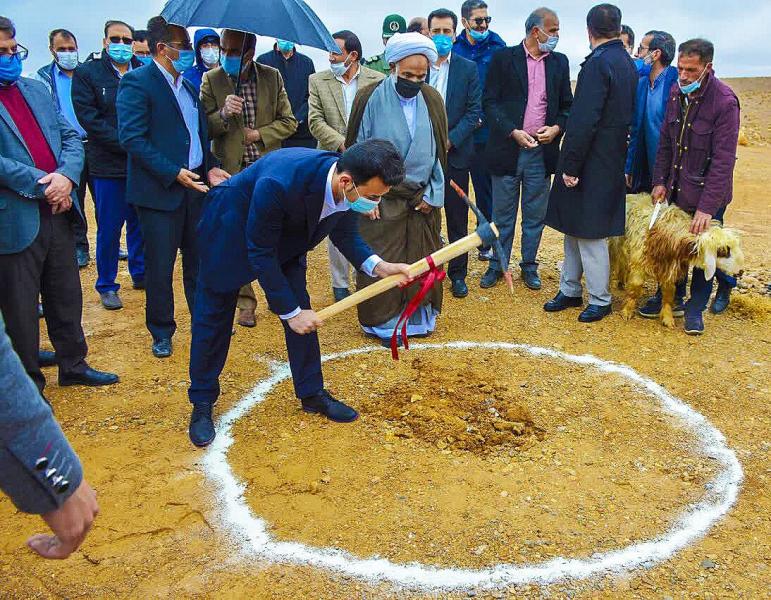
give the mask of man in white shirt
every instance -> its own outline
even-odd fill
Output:
[[[309,76],[309,113],[308,122],[311,133],[318,141],[318,148],[330,151],[343,152],[348,119],[354,99],[359,89],[383,80],[384,75],[361,65],[362,47],[359,38],[350,31],[341,31],[332,35],[340,49],[340,54],[329,53],[330,69]],[[351,265],[345,259],[332,242],[328,240],[328,246],[333,293],[336,302],[349,295]]]

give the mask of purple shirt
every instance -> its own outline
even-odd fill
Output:
[[[532,55],[523,42],[523,46],[525,51],[528,76],[528,95],[522,129],[531,136],[535,136],[538,130],[546,124],[547,107],[548,103],[546,86],[545,59],[548,53],[543,54],[537,58]]]

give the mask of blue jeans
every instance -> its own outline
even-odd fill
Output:
[[[137,215],[135,209],[126,202],[126,178],[100,178],[94,177],[92,183],[94,191],[94,200],[98,219],[96,239],[96,263],[98,276],[95,288],[100,294],[112,291],[117,292],[121,287],[116,282],[121,231],[124,223],[126,224],[127,242],[129,257],[128,266],[133,282],[140,282],[144,280],[145,274],[143,239]]]
[[[519,154],[516,175],[499,177],[494,175],[492,179],[493,201],[493,219],[500,232],[500,238],[507,265],[511,256],[521,189],[522,219],[521,249],[522,259],[520,266],[523,271],[537,272],[537,254],[541,241],[548,202],[549,181],[546,174],[543,156],[543,148],[539,146],[531,150],[521,149]],[[499,271],[505,270],[496,256],[490,262],[490,268]]]
[[[470,167],[470,174],[474,189],[476,205],[488,221],[492,221],[492,189],[491,176],[485,160],[485,143],[476,143],[474,153]]]

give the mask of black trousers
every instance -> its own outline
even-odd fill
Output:
[[[449,243],[452,243],[468,235],[468,220],[469,210],[466,204],[450,185],[452,179],[467,195],[469,188],[469,169],[457,169],[449,165],[445,177],[445,193],[444,204]],[[448,271],[448,275],[451,280],[465,279],[468,271],[468,253],[450,260]]]
[[[287,139],[282,142],[282,148],[299,147],[309,148],[313,149],[317,148],[318,144],[317,140],[311,137],[309,138],[291,138]]]
[[[86,203],[85,199],[87,189],[91,191],[91,197],[94,198],[93,188],[90,182],[89,170],[87,161],[84,161],[84,165],[79,184],[76,193],[80,206],[82,212],[83,218],[81,219],[73,215],[72,224],[73,231],[75,235],[76,247],[89,252],[89,244],[87,236],[88,232]]]
[[[70,219],[79,217],[65,213],[54,216],[47,207],[41,210],[39,233],[30,246],[16,254],[0,255],[0,308],[5,320],[8,335],[28,374],[42,393],[46,382],[39,366],[38,357],[40,342],[39,322],[37,310],[38,298],[41,295],[49,337],[55,350],[60,373],[81,373],[88,367],[85,360],[88,350],[81,324],[82,310],[82,295],[79,273],[75,255],[75,240]]]
[[[185,197],[175,211],[164,211],[136,206],[144,241],[146,297],[146,325],[155,341],[172,338],[176,330],[174,311],[173,276],[178,250],[182,253],[183,282],[185,295],[189,311],[192,316],[195,303],[196,282],[199,268],[199,253],[196,230],[202,211],[204,194],[190,190],[185,190]]]

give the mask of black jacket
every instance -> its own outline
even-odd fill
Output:
[[[298,123],[297,131],[287,140],[304,140],[313,139],[308,126],[309,76],[315,73],[315,68],[312,60],[307,56],[299,53],[296,49],[291,57],[287,61],[274,44],[274,49],[258,57],[257,62],[277,69],[281,74],[294,116]]]
[[[116,104],[117,91],[120,79],[109,58],[103,53],[104,57],[91,57],[84,63],[78,66],[74,72],[72,86],[72,97],[73,105],[78,121],[87,133],[88,139],[86,149],[90,175],[99,178],[121,178],[126,176],[127,157],[118,140],[118,130]],[[142,68],[142,63],[132,57],[132,69]]]
[[[638,75],[635,65],[619,40],[613,40],[595,48],[582,65],[578,78],[574,102],[568,119],[559,163],[550,196],[545,224],[559,231],[578,238],[597,239],[623,235],[625,230],[625,208],[626,188],[624,175],[628,136],[633,117]],[[562,173],[580,178],[578,185],[567,189],[562,178]]]
[[[493,57],[489,69],[483,104],[490,129],[490,134],[486,149],[486,156],[489,169],[495,176],[516,175],[520,146],[509,136],[514,129],[522,129],[528,97],[528,81],[527,58],[524,47],[520,44],[497,52]],[[561,132],[551,144],[544,146],[544,161],[547,174],[551,175],[555,172],[559,155],[559,147],[573,100],[570,82],[569,61],[565,55],[557,52],[551,52],[544,58],[547,94],[547,104],[546,125],[559,125]]]

